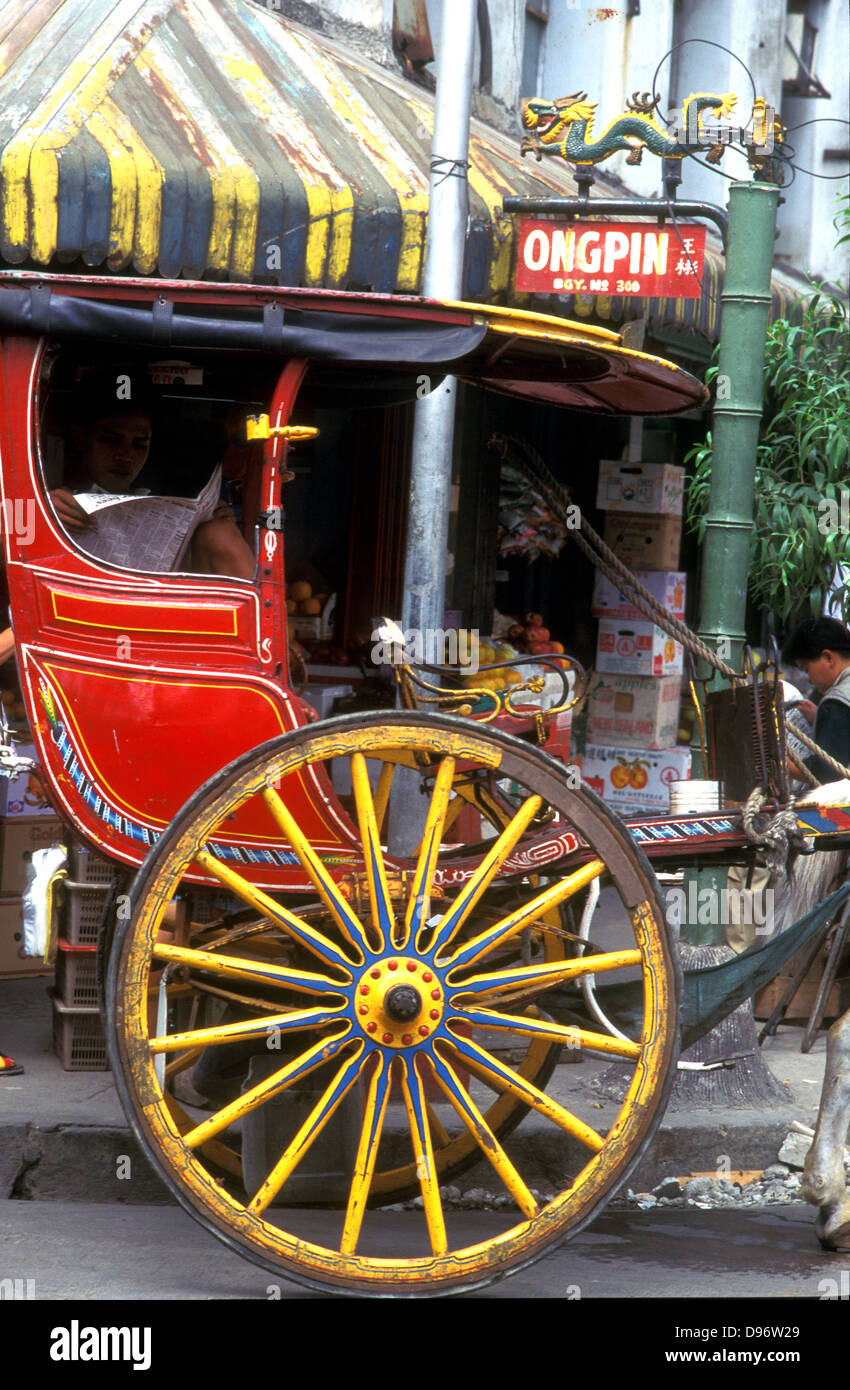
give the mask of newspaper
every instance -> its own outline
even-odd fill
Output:
[[[75,499],[87,514],[96,516],[97,530],[76,536],[77,543],[91,555],[106,562],[129,569],[160,572],[177,569],[184,558],[196,527],[211,517],[219,500],[222,468],[218,466],[199,495],[193,498],[84,492],[75,494]]]

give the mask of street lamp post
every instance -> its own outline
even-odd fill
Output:
[[[468,214],[468,156],[476,8],[473,0],[444,0],[438,60],[423,293],[428,298],[461,299]],[[457,381],[447,376],[436,390],[430,389],[416,402],[414,424],[402,619],[404,631],[415,630],[423,634],[422,641],[427,643],[427,633],[443,628],[445,577]]]

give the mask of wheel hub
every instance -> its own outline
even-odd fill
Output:
[[[397,985],[390,989],[384,998],[384,1008],[389,1017],[395,1021],[402,1022],[408,1022],[417,1016],[422,1007],[422,999],[418,992],[412,987],[405,985]]]
[[[417,957],[394,956],[375,962],[364,971],[356,986],[355,1009],[358,1023],[372,1041],[393,1048],[405,1048],[422,1044],[437,1030],[443,1017],[444,993],[437,972]]]

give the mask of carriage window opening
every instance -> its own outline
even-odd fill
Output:
[[[257,379],[269,374],[268,393],[274,388],[270,373],[256,372],[247,391],[244,362],[229,372],[220,355],[211,368],[202,362],[174,362],[81,360],[56,350],[48,352],[43,377],[39,445],[43,482],[57,518],[73,543],[104,563],[146,572],[180,572],[253,581],[255,576],[253,497],[260,450],[245,443],[245,416],[267,409],[269,396],[257,393]]]

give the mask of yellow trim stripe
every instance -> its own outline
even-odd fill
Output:
[[[128,631],[150,632],[166,634],[186,634],[199,637],[216,636],[238,636],[237,610],[227,605],[212,604],[200,606],[173,604],[165,605],[152,602],[142,603],[110,598],[105,600],[85,595],[74,594],[59,590],[50,590],[55,621],[72,623],[76,626],[84,626],[117,630],[119,626]],[[92,603],[101,608],[124,608],[131,612],[146,608],[160,607],[161,611],[190,613],[197,617],[206,612],[230,613],[233,627],[228,631],[203,630],[196,626],[189,628],[177,628],[157,627],[120,622],[102,623],[92,622],[61,613],[57,604],[57,598],[71,600],[76,603]]]

